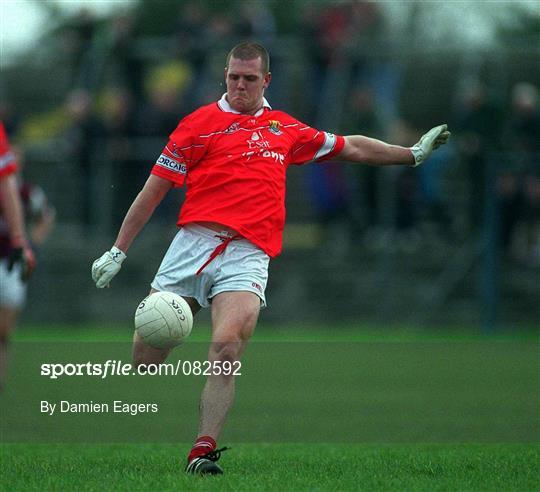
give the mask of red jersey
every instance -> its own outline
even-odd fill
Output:
[[[0,121],[0,179],[12,173],[16,172],[17,166],[13,152],[10,149],[6,133],[3,125]]]
[[[334,157],[344,148],[344,138],[309,127],[284,112],[272,110],[265,99],[262,109],[254,115],[247,115],[233,111],[224,95],[219,101],[202,107],[184,118],[170,136],[167,144],[152,170],[153,174],[173,182],[176,187],[186,184],[186,198],[179,213],[178,226],[193,222],[216,222],[233,229],[273,257],[281,253],[285,214],[286,169],[290,165],[324,160]]]

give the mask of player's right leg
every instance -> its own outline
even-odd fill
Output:
[[[225,448],[217,449],[217,441],[235,397],[235,374],[231,370],[240,359],[255,329],[261,306],[261,300],[257,294],[247,291],[226,291],[218,294],[213,298],[212,309],[212,342],[209,349],[208,360],[212,367],[220,367],[224,369],[209,375],[203,390],[200,401],[200,417],[198,437],[188,456],[186,472],[192,474],[222,474],[223,472],[216,462]]]
[[[152,364],[160,364],[164,362],[170,353],[172,349],[159,349],[151,346],[144,342],[135,331],[133,337],[132,356],[133,364],[136,366]],[[190,307],[193,315],[194,315],[199,311],[201,307],[195,299],[190,297],[183,297]],[[151,289],[149,295],[158,291],[155,289]]]

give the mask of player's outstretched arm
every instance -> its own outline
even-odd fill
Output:
[[[150,175],[145,185],[132,204],[125,217],[113,247],[99,258],[95,260],[92,266],[92,277],[98,288],[103,288],[108,286],[110,282],[119,271],[122,263],[126,258],[126,253],[135,238],[149,220],[157,206],[172,187],[172,183],[164,179],[154,175]]]
[[[450,135],[446,124],[431,128],[415,145],[410,148],[386,143],[379,140],[359,135],[346,136],[344,148],[336,158],[354,162],[382,166],[400,164],[413,166],[417,166],[423,163],[429,156],[433,150],[446,143]]]

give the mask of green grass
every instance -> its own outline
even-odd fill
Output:
[[[419,329],[413,326],[377,326],[348,324],[330,329],[324,325],[317,326],[311,325],[294,327],[270,326],[259,324],[253,336],[253,341],[269,341],[292,342],[299,341],[350,342],[439,342],[490,341],[494,342],[517,341],[540,341],[539,327],[529,326],[518,328],[513,327],[491,334],[486,334],[475,328],[438,327],[433,329]],[[13,340],[23,342],[61,341],[114,342],[130,341],[133,333],[132,325],[81,325],[74,327],[67,325],[38,326],[31,325],[15,331]],[[199,342],[210,341],[210,327],[196,323],[189,340]]]
[[[389,490],[426,491],[449,490],[524,491],[539,490],[538,467],[540,449],[536,446],[512,445],[349,445],[323,444],[313,445],[291,444],[238,444],[224,454],[221,462],[227,473],[221,477],[191,477],[182,473],[183,457],[180,453],[188,447],[162,444],[146,445],[12,445],[3,447],[2,481],[4,490],[16,491],[45,490],[117,491],[216,490],[277,490],[282,491],[311,490],[363,490],[370,491]]]
[[[481,336],[468,333],[358,330],[351,327],[333,331],[297,329],[260,330],[246,352],[235,403],[219,444],[233,447],[222,456],[225,477],[186,477],[181,470],[197,425],[197,401],[205,378],[192,376],[160,377],[125,376],[102,379],[90,376],[68,377],[51,380],[39,374],[42,362],[103,362],[110,359],[130,362],[130,329],[58,327],[20,330],[13,343],[10,376],[0,402],[1,469],[0,490],[368,490],[520,490],[540,490],[540,364],[538,339],[534,334]],[[120,415],[108,414],[41,414],[40,400],[61,401],[111,402],[117,399],[128,402],[156,402],[159,406],[159,414]],[[208,330],[198,330],[170,359],[203,360],[207,349]]]

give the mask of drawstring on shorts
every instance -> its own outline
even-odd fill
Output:
[[[227,247],[231,242],[231,241],[236,240],[242,237],[238,235],[232,236],[225,236],[217,234],[213,236],[219,238],[222,242],[215,248],[206,261],[198,270],[196,273],[196,277],[218,256],[224,252]]]

